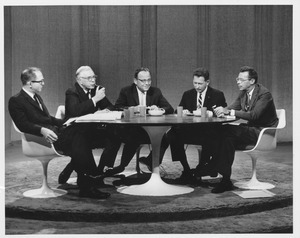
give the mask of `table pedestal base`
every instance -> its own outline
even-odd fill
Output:
[[[152,148],[152,167],[153,169],[150,180],[143,184],[139,185],[132,185],[128,187],[120,187],[117,191],[121,193],[133,195],[150,196],[167,196],[183,194],[192,192],[194,189],[186,186],[174,185],[170,185],[166,183],[161,179],[159,169],[159,165],[160,147],[163,135],[170,129],[170,126],[160,125],[153,125],[151,126],[143,126],[149,136],[151,142]]]
[[[175,185],[171,185],[166,183],[160,178],[159,174],[154,174],[154,172],[151,176],[150,180],[144,184],[140,185],[133,185],[129,186],[121,187],[117,189],[118,192],[131,195],[150,196],[167,196],[178,195],[193,192],[194,190],[195,189],[185,186]]]

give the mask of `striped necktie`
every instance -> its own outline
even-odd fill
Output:
[[[199,93],[198,101],[197,106],[197,107],[199,110],[202,106],[202,93]]]

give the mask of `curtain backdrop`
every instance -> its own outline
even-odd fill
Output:
[[[98,83],[105,86],[108,98],[114,103],[121,88],[132,83],[134,70],[141,66],[148,66],[152,73],[152,84],[159,87],[174,108],[178,105],[184,91],[192,88],[192,71],[198,67],[207,67],[210,72],[211,86],[223,91],[229,105],[239,92],[235,80],[241,66],[246,65],[253,66],[258,71],[259,81],[272,92],[277,108],[287,109],[287,128],[279,133],[279,141],[292,141],[293,133],[292,117],[293,112],[292,87],[292,68],[293,58],[292,39],[293,7],[284,5],[276,6],[245,6],[216,6],[11,6],[4,7],[5,41],[5,110],[6,144],[20,138],[11,126],[11,121],[7,108],[8,99],[21,89],[20,74],[22,70],[29,66],[41,67],[46,81],[42,96],[51,113],[55,114],[58,105],[64,104],[66,89],[72,86],[75,81],[74,76],[76,69],[82,65],[90,65],[99,77]]]

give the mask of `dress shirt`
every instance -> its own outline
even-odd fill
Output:
[[[139,88],[138,90],[138,86],[137,88],[139,100],[139,105],[142,106],[147,106],[146,103],[146,96],[147,92],[141,92]]]

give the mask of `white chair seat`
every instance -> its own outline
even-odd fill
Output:
[[[250,180],[246,181],[241,181],[234,183],[235,187],[246,189],[271,189],[275,187],[272,183],[261,182],[257,179],[256,170],[256,163],[261,151],[270,151],[275,149],[277,145],[277,134],[278,130],[284,128],[286,124],[286,117],[284,108],[276,110],[279,121],[277,127],[264,128],[260,133],[257,142],[255,146],[251,145],[247,146],[243,152],[247,154],[251,157],[252,161],[252,176]]]
[[[47,170],[49,162],[53,159],[64,155],[59,154],[55,149],[53,145],[48,143],[43,137],[21,132],[16,126],[14,122],[12,122],[15,130],[21,134],[22,147],[22,151],[25,156],[39,160],[41,162],[43,169],[43,179],[41,188],[37,189],[30,190],[23,193],[24,197],[39,198],[44,198],[57,197],[66,194],[67,190],[50,188],[47,181]]]

